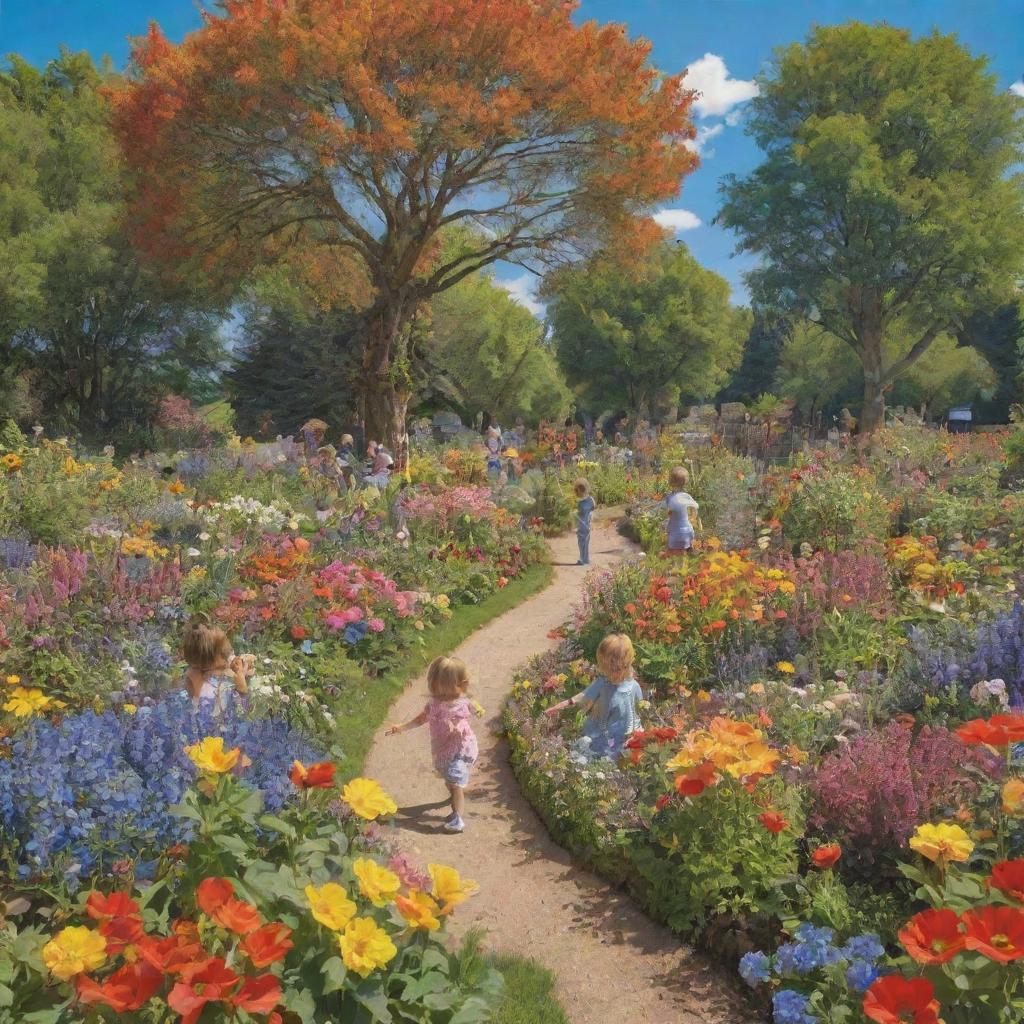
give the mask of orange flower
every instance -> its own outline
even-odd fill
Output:
[[[990,959],[1002,963],[1007,963],[1024,958],[1024,910],[1010,907],[987,906],[979,909],[965,912],[961,919],[966,928],[965,944],[966,948],[980,953]]]
[[[85,1005],[105,1004],[119,1014],[140,1009],[162,986],[164,974],[145,961],[138,961],[122,967],[101,984],[84,975],[79,975],[75,982],[78,999]]]
[[[784,816],[774,811],[770,811],[762,813],[758,816],[758,820],[767,830],[773,834],[779,834],[788,827],[788,823]]]
[[[314,788],[331,788],[334,784],[334,778],[336,767],[332,762],[322,762],[307,767],[298,761],[294,761],[289,777],[292,783],[297,787],[304,790]]]
[[[291,940],[291,929],[281,923],[270,923],[247,935],[241,944],[242,949],[256,968],[264,968],[282,960],[294,944]]]
[[[947,909],[930,909],[917,914],[909,920],[899,932],[899,940],[912,959],[921,964],[944,964],[965,949],[965,938],[960,929],[960,919],[954,911]]]
[[[938,1015],[940,1004],[934,997],[934,987],[926,978],[905,979],[901,976],[893,974],[876,980],[865,994],[862,1008],[866,1017],[877,1024],[941,1024]]]
[[[225,878],[206,878],[197,889],[197,903],[202,911],[221,927],[240,935],[246,935],[257,930],[261,923],[261,917],[258,910],[253,905],[235,898],[233,886]]]
[[[967,745],[985,745],[995,747],[1005,747],[1010,741],[1010,737],[1006,729],[983,719],[976,719],[963,724],[955,731],[957,736]]]
[[[1004,730],[1011,743],[1024,742],[1024,715],[1010,715],[998,714],[991,717],[989,725]]]
[[[837,844],[828,844],[819,847],[812,853],[811,858],[812,862],[816,868],[823,870],[830,869],[837,863],[841,856],[841,847]]]
[[[710,761],[704,761],[699,764],[676,776],[674,780],[675,789],[681,796],[696,796],[701,794],[704,790],[719,781],[714,763]]]

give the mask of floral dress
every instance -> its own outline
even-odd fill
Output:
[[[467,698],[461,697],[451,701],[430,699],[424,709],[429,727],[433,762],[435,770],[450,783],[465,786],[468,781],[468,769],[478,758],[478,742],[471,725],[473,711],[471,703]]]

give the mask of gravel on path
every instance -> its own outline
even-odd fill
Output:
[[[386,738],[381,727],[367,757],[364,774],[379,781],[398,803],[399,844],[417,863],[446,862],[481,885],[480,894],[459,908],[452,922],[456,936],[472,926],[484,927],[490,947],[536,959],[557,976],[556,991],[572,1024],[759,1024],[738,995],[734,971],[712,963],[641,912],[629,898],[574,862],[570,854],[554,843],[521,792],[509,765],[507,745],[500,737],[501,704],[511,686],[514,669],[551,646],[550,631],[563,623],[577,598],[585,569],[574,565],[577,555],[574,534],[551,542],[555,576],[548,588],[482,628],[451,653],[468,663],[472,681],[471,695],[484,706],[487,715],[476,725],[481,751],[467,795],[467,830],[461,835],[448,835],[440,828],[449,811],[444,784],[432,771],[426,728]],[[607,515],[596,522],[590,553],[596,568],[611,567],[631,552]],[[427,695],[425,679],[420,677],[392,706],[390,722],[408,721],[422,709]]]

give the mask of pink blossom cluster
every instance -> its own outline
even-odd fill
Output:
[[[474,520],[488,519],[494,514],[496,507],[491,499],[491,491],[484,487],[462,486],[445,489],[436,494],[425,487],[418,488],[403,499],[402,508],[408,519],[429,522],[446,532],[452,523],[464,515]]]

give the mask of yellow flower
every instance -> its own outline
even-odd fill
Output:
[[[448,608],[450,605],[450,600],[448,596],[444,594],[439,594],[434,599],[435,605],[441,608]]]
[[[397,806],[376,781],[365,778],[357,778],[346,784],[342,790],[342,797],[355,814],[367,820],[373,820],[385,815],[394,815],[397,811]]]
[[[81,473],[83,469],[72,456],[67,456],[63,463],[63,470],[66,475],[71,476],[77,475]]]
[[[377,907],[383,907],[393,900],[401,886],[400,877],[368,858],[359,858],[353,864],[353,871],[358,881],[361,894]]]
[[[776,667],[779,672],[786,674],[795,674],[796,669],[793,663],[786,661],[781,661],[777,663]]]
[[[748,692],[755,695],[763,695],[767,691],[763,683],[755,683],[749,687]]]
[[[310,906],[312,916],[321,924],[333,931],[342,931],[357,914],[356,904],[348,898],[347,890],[335,883],[327,883],[319,888],[307,884],[304,891]]]
[[[3,706],[4,710],[11,713],[16,717],[26,717],[34,715],[45,709],[52,703],[51,698],[45,696],[41,690],[35,688],[29,689],[17,685],[11,693],[10,699]]]
[[[709,702],[711,699],[711,694],[707,691],[702,689],[697,692],[696,697],[699,702]]]
[[[176,480],[169,485],[167,489],[171,494],[178,495],[184,493],[187,487],[179,480]]]
[[[397,897],[395,902],[399,912],[412,928],[427,931],[437,931],[440,927],[440,922],[438,918],[439,909],[434,899],[427,894],[416,890],[410,890],[407,897]]]
[[[240,748],[235,748],[225,751],[223,737],[207,737],[201,741],[185,748],[185,752],[200,771],[207,774],[223,774],[233,769],[239,760],[241,753]]]
[[[12,473],[20,470],[23,464],[22,459],[16,454],[12,452],[0,457],[0,465],[7,471]]]
[[[428,871],[433,882],[432,895],[442,905],[441,914],[447,916],[454,908],[479,891],[479,886],[475,881],[461,879],[459,873],[453,868],[444,865],[434,864],[428,864]]]
[[[1005,814],[1013,816],[1024,816],[1024,779],[1012,778],[1005,783],[1002,792],[1002,809]]]
[[[807,762],[809,758],[808,752],[795,745],[789,745],[786,749],[786,754],[791,763],[795,765],[801,765]]]
[[[126,714],[133,715],[137,712],[137,705],[130,703],[124,703],[123,706],[123,710]]]
[[[21,677],[17,675],[12,674],[5,677],[5,681],[6,685],[11,686],[18,686],[21,681]]]
[[[950,862],[964,862],[968,860],[974,848],[974,843],[959,825],[945,823],[925,824],[919,826],[909,841],[910,848],[944,868]]]
[[[387,933],[370,918],[356,918],[349,923],[338,939],[344,965],[350,970],[365,978],[375,970],[382,968],[397,955],[397,950]]]
[[[106,941],[103,936],[89,928],[80,926],[65,927],[42,948],[42,959],[49,971],[58,979],[66,981],[80,974],[89,972],[103,965],[106,959]]]

